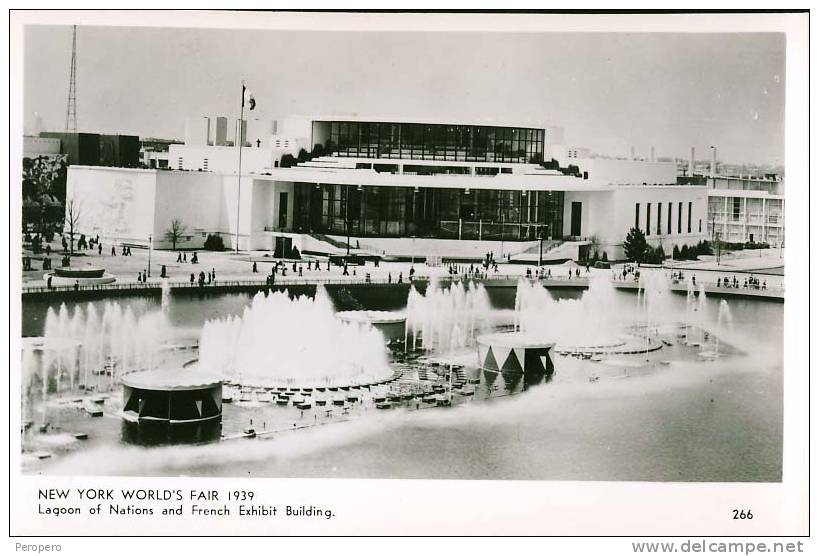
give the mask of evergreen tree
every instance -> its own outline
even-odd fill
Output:
[[[663,247],[661,243],[654,251],[655,258],[657,264],[660,264],[665,260],[666,256]]]
[[[639,228],[631,228],[628,233],[623,244],[625,255],[627,260],[637,262],[644,262],[647,249],[647,245],[644,233]]]

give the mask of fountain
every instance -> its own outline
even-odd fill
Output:
[[[151,369],[161,360],[160,353],[172,331],[163,311],[148,311],[137,315],[131,306],[124,308],[117,302],[106,302],[100,315],[95,304],[89,303],[84,307],[77,304],[71,313],[63,303],[56,312],[52,307],[47,312],[43,337],[24,338],[22,352],[23,404],[30,410],[35,401],[46,402],[49,397],[78,390],[102,392],[111,390],[126,373],[139,369]]]
[[[336,315],[341,321],[375,328],[381,332],[388,344],[404,341],[406,337],[406,316],[400,313],[391,311],[363,310],[350,310],[348,311],[340,311]]]
[[[470,345],[477,334],[488,332],[491,307],[485,288],[481,285],[470,281],[467,286],[462,282],[454,282],[447,288],[443,288],[431,280],[424,295],[411,286],[407,302],[407,337],[405,344],[407,349],[417,350],[420,345],[425,351],[442,350],[456,351]]]
[[[292,299],[285,293],[257,294],[241,316],[219,318],[207,321],[202,330],[199,345],[198,369],[235,380],[242,384],[257,386],[331,386],[364,384],[387,379],[392,375],[388,362],[384,336],[376,329],[342,321],[336,317],[332,304],[323,287],[318,287],[314,299],[303,296]]]
[[[116,281],[115,276],[106,273],[103,268],[90,265],[84,266],[72,266],[56,267],[54,270],[43,275],[44,280],[51,280],[51,284],[55,286],[71,286],[78,285],[82,286],[108,284]]]
[[[539,284],[524,280],[518,282],[515,306],[515,326],[518,331],[552,340],[558,344],[554,351],[561,352],[568,351],[579,352],[612,350],[625,344],[623,338],[611,332],[621,325],[622,314],[613,308],[618,304],[614,289],[607,277],[600,275],[593,275],[589,281],[589,286],[580,299],[554,299],[549,291]]]

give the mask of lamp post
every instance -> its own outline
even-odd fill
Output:
[[[148,277],[151,277],[151,262],[152,240],[152,236],[153,235],[149,234],[149,247],[148,266],[147,273]]]
[[[350,217],[349,213],[350,197],[350,187],[348,184],[346,194],[345,219],[346,228],[347,236],[347,242],[346,255],[349,260],[350,253]]]
[[[716,253],[716,259],[718,266],[720,265],[721,253],[721,246],[720,233],[719,231],[715,231]]]

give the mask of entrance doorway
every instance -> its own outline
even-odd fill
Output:
[[[572,202],[571,210],[571,214],[570,235],[578,237],[581,236],[582,222],[582,202]]]

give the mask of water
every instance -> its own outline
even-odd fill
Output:
[[[385,338],[377,329],[343,321],[336,318],[333,306],[324,289],[320,287],[314,299],[303,296],[291,299],[286,293],[256,294],[241,316],[229,316],[207,321],[203,326],[199,343],[199,369],[224,376],[253,386],[279,386],[283,385],[316,386],[362,383],[387,378],[392,374],[388,364]]]
[[[136,312],[130,304],[114,301],[101,304],[76,304],[69,310],[66,304],[61,304],[56,311],[52,306],[47,309],[41,337],[24,341],[21,365],[24,409],[30,408],[35,397],[42,401],[50,395],[73,391],[81,387],[86,390],[107,391],[115,387],[123,374],[135,370],[152,369],[162,360],[161,353],[165,345],[175,336],[163,310],[152,309]],[[32,417],[24,412],[24,418]]]
[[[445,288],[431,281],[424,295],[419,293],[412,285],[407,300],[407,347],[413,349],[455,351],[472,344],[473,338],[490,329],[491,307],[488,294],[481,284],[457,282]]]
[[[546,341],[552,341],[561,346],[590,346],[613,345],[622,342],[615,330],[619,329],[633,310],[634,300],[633,296],[627,303],[616,295],[616,291],[606,276],[596,275],[590,279],[589,289],[583,292],[575,299],[555,299],[550,292],[535,282],[522,280],[518,283],[515,301],[516,327],[521,331],[540,336]]]
[[[48,473],[85,474],[90,469],[99,474],[236,476],[313,477],[610,480],[675,481],[781,481],[782,429],[782,373],[783,304],[738,299],[719,301],[702,296],[666,296],[647,284],[639,300],[633,293],[599,289],[567,299],[537,298],[542,305],[530,305],[524,296],[541,294],[537,290],[519,291],[520,327],[536,314],[552,323],[545,332],[561,334],[561,326],[587,310],[586,328],[605,340],[606,328],[595,319],[602,318],[615,329],[633,322],[664,322],[664,314],[680,322],[700,323],[742,354],[698,361],[675,357],[677,348],[664,348],[651,357],[671,359],[669,366],[649,365],[606,375],[602,364],[568,357],[555,357],[556,377],[551,383],[530,389],[522,395],[445,410],[370,413],[355,420],[279,436],[272,442],[259,439],[243,443],[240,451],[232,442],[192,447],[136,448],[114,443],[94,444],[46,463]],[[252,299],[248,296],[227,295],[203,300],[173,298],[166,316],[180,330],[199,331],[206,315],[242,314]],[[465,313],[455,320],[459,329],[437,337],[439,352],[455,351],[471,321]],[[516,319],[512,298],[507,305],[491,307],[493,316],[504,315],[511,325]],[[140,315],[158,305],[136,300],[124,300]],[[590,383],[584,378],[593,372],[604,376],[599,382]],[[561,318],[550,318],[549,309],[568,312]],[[699,340],[699,331],[691,325],[692,342]],[[42,334],[33,323],[27,324],[35,335]],[[458,308],[467,306],[458,293]],[[630,356],[633,363],[647,356]]]

